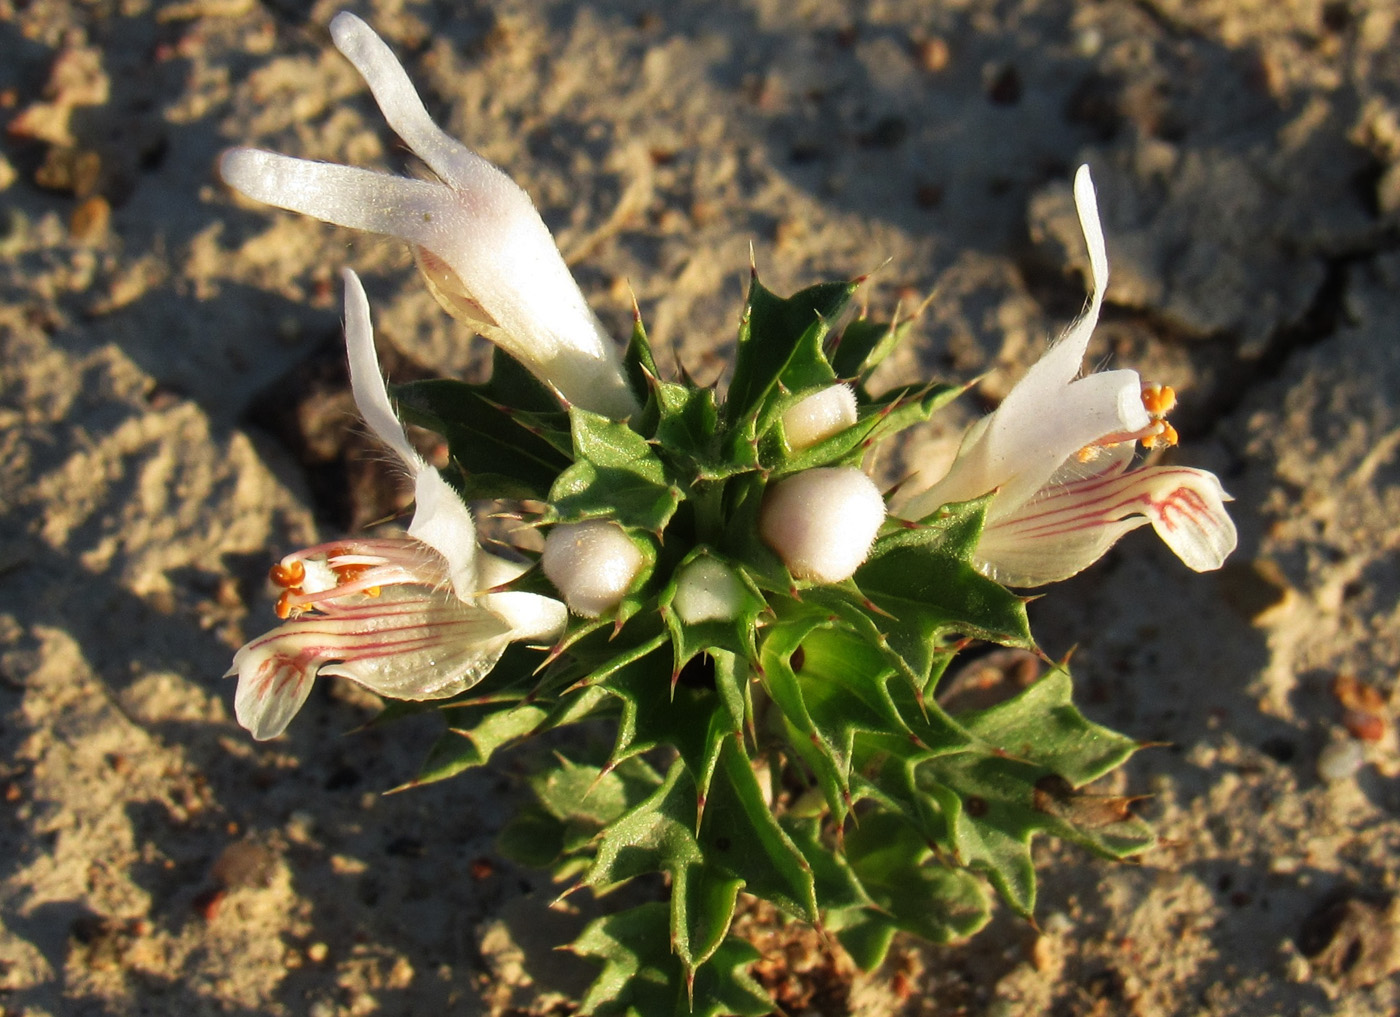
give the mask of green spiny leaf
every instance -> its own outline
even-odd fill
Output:
[[[881,913],[899,928],[938,944],[970,936],[985,925],[991,914],[980,882],[968,872],[948,867],[936,859],[921,834],[895,815],[875,811],[862,816],[860,823],[846,834],[846,856],[849,864]]]
[[[527,492],[538,498],[548,491],[556,476],[570,464],[568,436],[561,412],[537,413],[509,409],[492,399],[486,386],[474,386],[448,379],[437,379],[394,386],[393,393],[404,421],[433,430],[447,441],[452,457],[467,474],[469,484],[474,476],[508,478],[493,485],[510,488],[502,496],[513,496],[512,491]],[[503,475],[503,466],[511,471]]]
[[[680,490],[668,479],[666,469],[645,439],[627,425],[576,407],[570,410],[575,462],[560,474],[550,490],[551,521],[571,522],[591,518],[610,518],[628,526],[659,534],[673,515],[682,498]]]
[[[719,1017],[731,1014],[743,1017],[759,1017],[774,1012],[773,1002],[746,970],[759,956],[750,945],[730,936],[714,952],[709,962],[700,967],[689,984],[679,959],[668,948],[669,917],[665,903],[652,903],[595,920],[570,947],[575,953],[601,960],[604,968],[581,1003],[580,1015],[639,1017]]]
[[[961,714],[958,720],[971,734],[1011,755],[1039,766],[1080,787],[1122,765],[1140,747],[1134,740],[1088,720],[1072,703],[1072,682],[1067,670],[1056,667],[1013,698],[988,709]]]
[[[707,861],[743,879],[747,891],[806,921],[820,924],[813,875],[805,858],[778,824],[760,788],[749,759],[736,736],[723,739],[719,765],[711,783],[700,828],[699,841]]]
[[[783,300],[770,292],[754,276],[740,327],[734,371],[723,410],[724,419],[731,427],[746,417],[756,422],[766,400],[786,371],[789,388],[820,384],[822,380],[834,380],[835,376],[821,354],[820,345],[828,330],[827,323],[841,313],[854,291],[855,283],[829,283],[811,287]],[[796,364],[792,360],[805,341],[807,352]],[[755,437],[757,432],[751,429],[749,437]]]
[[[925,691],[933,670],[952,643],[965,636],[974,636],[1010,646],[1033,646],[1023,600],[975,571],[968,562],[981,531],[986,499],[946,508],[915,527],[897,529],[878,538],[868,560],[855,574],[855,583],[874,606],[888,616],[881,624],[891,648],[904,662],[920,693]]]
[[[484,765],[501,746],[529,735],[545,717],[547,711],[536,705],[488,703],[478,705],[455,707],[442,711],[449,727],[434,743],[417,777],[403,787],[426,785],[452,777],[468,769]]]

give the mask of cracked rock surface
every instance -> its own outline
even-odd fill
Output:
[[[795,1013],[1389,1015],[1400,1009],[1400,756],[1394,732],[1400,625],[1400,8],[1388,0],[888,0],[884,3],[510,0],[463,3],[369,0],[354,6],[396,49],[442,125],[513,174],[534,197],[604,323],[625,336],[634,293],[655,344],[704,381],[728,363],[752,245],[764,281],[777,291],[864,272],[872,309],[927,306],[912,342],[886,368],[891,383],[929,374],[981,380],[968,406],[911,440],[887,466],[891,477],[951,455],[961,426],[998,399],[1083,303],[1083,254],[1068,195],[1072,167],[1089,161],[1097,179],[1111,265],[1109,303],[1089,360],[1131,366],[1181,392],[1179,461],[1214,469],[1232,494],[1242,546],[1220,574],[1196,576],[1142,533],[1034,605],[1034,628],[1051,656],[1071,650],[1086,713],[1159,747],[1139,754],[1113,790],[1140,795],[1163,840],[1136,865],[1109,865],[1048,841],[1037,852],[1043,893],[1035,928],[1003,912],[971,943],[935,948],[900,942],[883,970],[860,977],[816,937],[746,914]],[[400,172],[404,153],[324,28],[340,3],[0,1],[0,611],[0,1013],[26,1015],[546,1014],[581,974],[548,951],[547,880],[497,857],[492,837],[520,800],[530,747],[465,780],[385,797],[415,772],[423,734],[410,725],[353,733],[375,706],[357,687],[324,680],[283,740],[255,744],[231,720],[230,654],[274,618],[261,576],[276,557],[392,511],[404,498],[350,418],[337,359],[340,267],[362,273],[393,374],[480,375],[488,349],[440,313],[399,246],[237,200],[213,175],[219,151],[236,144]]]

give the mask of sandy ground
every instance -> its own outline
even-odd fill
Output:
[[[867,300],[881,312],[934,297],[890,377],[987,375],[972,405],[911,443],[891,473],[946,455],[957,427],[1000,396],[1084,298],[1067,179],[1086,160],[1098,179],[1113,271],[1105,323],[1090,354],[1181,390],[1179,460],[1215,469],[1234,496],[1242,547],[1221,575],[1192,575],[1143,533],[1035,606],[1036,632],[1052,654],[1072,648],[1087,712],[1162,747],[1141,754],[1117,786],[1141,794],[1164,839],[1139,865],[1111,865],[1044,843],[1038,928],[1003,913],[971,944],[934,949],[903,942],[880,973],[857,978],[798,931],[749,917],[774,961],[764,972],[793,1013],[1384,1015],[1399,1008],[1400,761],[1392,728],[1400,641],[1400,7],[1387,0],[1097,0],[679,3],[384,0],[355,7],[393,44],[446,127],[513,173],[537,200],[597,310],[622,335],[634,292],[656,341],[701,378],[719,374],[729,353],[751,247],[773,289],[873,271]],[[348,733],[374,711],[365,693],[324,681],[285,739],[256,745],[231,720],[232,683],[220,680],[234,647],[272,622],[262,574],[275,556],[391,509],[397,494],[352,426],[337,359],[339,268],[362,272],[398,375],[479,372],[485,349],[439,313],[399,247],[237,201],[214,177],[216,155],[232,143],[397,170],[405,159],[353,71],[327,44],[331,2],[0,0],[0,510],[0,1014],[15,1015],[543,1014],[580,972],[536,947],[553,942],[542,877],[497,858],[492,837],[519,800],[532,749],[450,785],[384,797],[415,770],[427,728]]]

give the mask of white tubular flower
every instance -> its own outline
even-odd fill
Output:
[[[638,408],[621,369],[617,348],[586,303],[529,196],[503,172],[444,133],[432,122],[405,72],[385,43],[358,17],[342,11],[329,25],[334,43],[364,77],[389,125],[439,179],[434,183],[241,148],[226,153],[220,164],[224,180],[247,197],[347,227],[400,237],[410,243],[432,291],[446,309],[514,356],[572,404],[621,420]]]
[[[837,384],[820,390],[802,399],[786,411],[782,417],[783,432],[790,450],[797,451],[810,447],[854,425],[857,420],[857,406],[854,393],[849,386]]]
[[[489,673],[510,641],[554,639],[567,621],[562,603],[529,593],[488,591],[518,576],[524,568],[480,551],[471,514],[452,487],[413,450],[391,407],[374,350],[368,303],[357,276],[346,270],[346,336],[352,388],[358,410],[373,433],[396,453],[414,479],[416,507],[406,538],[351,539],[322,545],[288,555],[271,570],[272,580],[285,589],[276,607],[283,624],[240,648],[227,675],[239,675],[234,707],[238,721],[260,741],[280,735],[307,698],[315,678],[323,674],[350,679],[385,697],[416,700],[446,698],[472,687]]]
[[[985,575],[1011,586],[1036,586],[1070,577],[1099,559],[1124,533],[1149,523],[1186,565],[1198,571],[1217,569],[1236,545],[1236,530],[1222,503],[1229,498],[1214,475],[1199,469],[1165,466],[1130,469],[1138,440],[1146,446],[1175,443],[1175,432],[1162,418],[1175,398],[1170,389],[1143,385],[1135,370],[1115,370],[1077,377],[1102,305],[1107,279],[1106,250],[1088,166],[1080,167],[1073,192],[1090,259],[1093,293],[1088,309],[1025,375],[996,410],[971,428],[948,475],[904,504],[899,515],[921,519],[946,504],[970,500],[994,491],[974,563]]]
[[[621,528],[613,522],[596,520],[554,526],[546,538],[540,564],[546,576],[562,594],[569,609],[582,617],[596,618],[618,605],[645,564],[642,553]]]
[[[700,557],[685,566],[678,577],[673,605],[680,620],[689,626],[712,621],[728,621],[736,618],[747,600],[745,587],[732,569],[711,557]]]
[[[759,529],[763,540],[778,554],[796,579],[820,583],[835,583],[849,578],[866,558],[887,510],[877,486],[861,470],[851,467],[829,467],[802,471],[782,480],[768,489],[760,512]]]

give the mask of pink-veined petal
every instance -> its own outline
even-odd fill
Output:
[[[1067,578],[1093,563],[1126,532],[1149,523],[1185,564],[1197,571],[1218,569],[1237,543],[1236,530],[1222,503],[1229,499],[1212,473],[1192,468],[1161,466],[1124,472],[1116,465],[1104,473],[1052,488],[986,528],[977,548],[977,562],[988,575],[1011,586],[1035,586]]]
[[[230,674],[239,674],[234,710],[240,723],[259,741],[278,736],[301,707],[317,675],[346,677],[385,697],[415,700],[447,698],[475,685],[492,670],[509,640],[509,626],[489,611],[463,603],[447,593],[395,587],[376,598],[366,597],[351,605],[338,605],[334,613],[306,615],[280,626],[243,646],[236,654]]]

